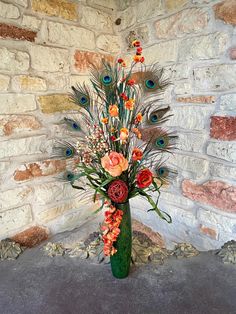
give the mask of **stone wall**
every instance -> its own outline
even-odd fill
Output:
[[[173,116],[168,124],[171,130],[176,130],[179,136],[178,148],[173,156],[169,157],[169,164],[178,170],[178,175],[170,187],[162,192],[160,200],[160,208],[170,213],[174,221],[171,225],[159,220],[155,214],[146,212],[148,206],[144,201],[132,200],[134,217],[151,227],[165,237],[166,242],[170,247],[174,242],[189,241],[201,249],[207,249],[219,247],[223,242],[236,238],[236,116],[236,36],[235,28],[236,22],[236,2],[232,0],[223,1],[205,0],[153,0],[137,1],[127,0],[119,2],[119,11],[116,17],[122,19],[119,27],[123,40],[123,50],[127,51],[128,56],[132,55],[132,50],[127,49],[129,40],[133,35],[129,32],[136,32],[143,44],[147,64],[157,61],[165,67],[167,75],[171,77],[173,84],[167,91],[162,102],[171,105]]]
[[[66,167],[65,160],[49,160],[53,139],[68,136],[60,122],[65,115],[73,117],[76,113],[78,108],[69,101],[67,94],[73,84],[87,80],[88,68],[91,63],[100,64],[102,56],[111,60],[120,49],[118,38],[115,34],[114,26],[114,2],[105,0],[96,1],[92,0],[82,1],[56,0],[5,0],[0,2],[0,183],[1,187],[0,200],[0,239],[15,235],[19,232],[28,228],[30,233],[39,232],[39,228],[29,228],[36,225],[47,227],[52,233],[74,228],[91,216],[94,205],[85,201],[81,193],[56,178]]]

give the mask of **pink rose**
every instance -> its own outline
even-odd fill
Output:
[[[111,176],[116,177],[120,175],[123,171],[127,170],[128,166],[128,162],[121,153],[118,153],[113,151],[109,153],[111,154],[106,154],[105,156],[101,158],[101,164],[102,166]]]

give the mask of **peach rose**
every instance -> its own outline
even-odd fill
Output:
[[[111,176],[116,177],[120,175],[123,171],[127,170],[128,166],[128,162],[121,153],[118,153],[113,151],[109,153],[111,154],[106,154],[105,156],[101,158],[101,164],[102,166]]]

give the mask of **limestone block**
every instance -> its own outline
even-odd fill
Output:
[[[69,55],[67,50],[59,48],[55,48],[47,47],[36,45],[31,45],[29,51],[31,58],[31,65],[33,69],[37,71],[54,72],[69,72]]]
[[[41,153],[41,147],[44,142],[45,142],[46,138],[45,136],[36,136],[32,137],[17,139],[13,139],[1,142],[0,153],[0,158],[4,158],[12,156],[24,155],[28,155],[37,153]]]
[[[209,17],[206,11],[196,8],[188,9],[182,11],[163,19],[157,21],[155,25],[156,29],[156,34],[157,38],[162,39],[174,38],[182,36],[189,33],[197,33],[202,31],[208,24]]]
[[[181,41],[179,49],[179,61],[184,62],[187,60],[202,59],[210,59],[217,58],[224,54],[229,41],[229,37],[228,34],[222,33],[215,33],[213,34],[207,35],[191,38],[185,39]]]
[[[236,143],[234,142],[226,142],[219,141],[215,142],[209,142],[208,146],[207,147],[207,154],[211,156],[231,162],[235,163],[236,161]]]
[[[48,22],[48,27],[47,25],[48,33],[48,41],[55,44],[59,45],[68,46],[81,47],[79,48],[89,49],[93,50],[95,47],[95,41],[94,34],[95,33],[90,30],[83,28],[65,24],[52,22]]]
[[[23,227],[32,222],[32,218],[31,207],[30,205],[24,205],[17,208],[12,209],[1,213],[0,218],[0,226],[1,224],[0,232],[0,236],[5,236],[11,234],[16,230]]]
[[[7,114],[22,113],[35,110],[37,108],[34,96],[33,95],[7,94],[2,94],[1,96],[0,109],[0,113],[3,114]]]
[[[10,80],[10,77],[9,76],[0,74],[0,91],[7,91],[8,89],[9,84]]]
[[[73,2],[66,0],[33,0],[31,1],[32,5],[32,9],[33,11],[52,16],[60,17],[69,20],[73,20],[73,21],[77,20],[77,7],[78,5],[74,2]]]
[[[107,35],[103,35],[105,34],[98,36],[96,43],[98,48],[106,52],[113,53],[117,53],[119,52],[121,48],[120,45],[120,41],[119,36]]]
[[[14,73],[24,72],[28,70],[29,66],[29,56],[27,53],[19,51],[11,50],[6,49],[8,48],[3,47],[1,48],[0,49],[0,61],[1,59],[0,66],[0,70],[5,70]]]
[[[15,76],[12,80],[12,86],[15,91],[33,92],[38,91],[44,91],[47,89],[46,82],[45,80],[39,77],[30,76],[26,75],[22,75],[18,76]]]
[[[222,64],[218,65],[208,66],[196,68],[194,70],[194,75],[195,87],[197,90],[206,91],[213,90],[211,91],[225,90],[229,89],[234,88],[236,87],[236,81],[235,77],[236,69],[236,65],[234,64]]]
[[[37,118],[31,115],[24,115],[20,114],[22,115],[0,115],[0,135],[2,134],[8,136],[14,134],[19,134],[19,133],[28,131],[37,130],[41,127],[41,125]]]
[[[20,17],[20,13],[19,9],[15,6],[11,4],[6,3],[1,1],[0,4],[0,17],[4,18],[15,19],[19,18]]]
[[[214,109],[212,108],[205,107],[201,107],[196,105],[191,105],[193,106],[186,106],[176,107],[172,108],[172,112],[173,116],[169,118],[171,119],[166,123],[169,126],[177,126],[184,129],[198,130],[202,130],[205,129],[206,122],[207,122]]]
[[[85,27],[89,29],[95,29],[100,32],[111,33],[113,32],[113,23],[111,15],[106,13],[101,10],[95,9],[91,7],[87,6],[83,6],[81,9],[80,14],[80,24]]]

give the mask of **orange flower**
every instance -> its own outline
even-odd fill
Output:
[[[129,110],[133,110],[134,106],[134,99],[130,99],[126,101],[125,104],[125,108]]]
[[[140,62],[141,56],[139,55],[134,55],[133,57],[133,61],[136,62]]]
[[[133,128],[132,131],[137,137],[139,139],[143,138],[142,137],[141,133],[138,128]]]
[[[127,81],[127,85],[132,86],[135,84],[135,80],[134,79],[130,79]]]
[[[126,63],[124,62],[122,62],[121,65],[122,67],[126,67]]]
[[[139,112],[135,118],[135,124],[137,124],[141,122],[142,122],[143,117],[141,112]]]
[[[111,117],[117,117],[119,112],[118,107],[116,104],[113,104],[109,106],[109,113]]]
[[[108,118],[106,117],[104,118],[102,118],[101,121],[102,123],[107,124],[108,122]]]
[[[143,156],[143,152],[138,148],[135,147],[132,152],[132,160],[135,161],[141,160]]]
[[[122,141],[126,141],[128,139],[129,133],[128,129],[126,128],[121,128],[120,131],[120,140]]]
[[[128,162],[122,154],[117,152],[111,151],[109,155],[108,153],[103,157],[101,159],[101,164],[102,166],[111,176],[116,177],[120,175],[123,171],[127,170],[128,166]]]

